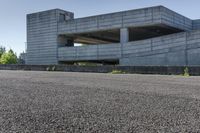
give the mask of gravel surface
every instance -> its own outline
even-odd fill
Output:
[[[148,133],[183,132],[196,132],[200,131],[200,77],[165,76],[155,75],[116,75],[106,74],[84,73],[41,72],[15,71],[0,71],[0,132],[4,133],[17,132],[21,133],[26,132],[41,133],[45,132],[72,133],[102,133],[107,132],[123,133],[130,132],[139,133],[143,132]]]

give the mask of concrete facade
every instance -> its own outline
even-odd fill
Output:
[[[27,15],[27,64],[36,65],[66,64],[78,62],[94,62],[106,64],[115,64],[127,66],[185,66],[200,65],[200,60],[198,59],[200,56],[200,20],[192,20],[165,7],[161,6],[152,7],[120,12],[101,15],[74,19],[74,15],[73,13],[57,9],[31,14]],[[76,44],[83,44],[83,46],[76,46]]]
[[[27,64],[56,64],[58,63],[57,54],[58,45],[57,41],[58,31],[58,24],[61,18],[60,18],[59,14],[63,14],[67,15],[71,18],[73,18],[73,13],[71,13],[57,9],[53,10],[51,10],[43,12],[36,13],[28,15],[27,16]]]

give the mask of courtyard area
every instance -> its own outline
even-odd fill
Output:
[[[97,132],[101,133],[108,132],[124,133],[129,132],[145,132],[149,133],[162,132],[196,132],[200,131],[200,77],[167,76],[157,75],[141,75],[131,74],[118,75],[108,74],[86,73],[45,72],[27,71],[0,71],[0,132],[4,133],[9,132],[53,132],[86,133]]]

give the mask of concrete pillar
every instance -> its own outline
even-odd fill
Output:
[[[126,43],[129,41],[129,32],[128,28],[121,28],[120,31],[120,43],[123,43],[121,44]]]

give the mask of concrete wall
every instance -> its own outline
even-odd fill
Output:
[[[196,30],[200,30],[200,19],[196,20],[193,20],[193,29]]]
[[[188,65],[200,65],[200,30],[196,30],[198,31],[194,31],[187,34],[187,51],[188,59],[187,59],[188,61]]]
[[[95,60],[112,59],[119,59],[121,56],[121,45],[119,44],[108,44],[106,45],[91,45],[87,46],[73,47],[60,47],[58,50],[58,57],[59,61],[74,61]]]
[[[155,38],[139,41],[130,42],[122,44],[97,45],[77,47],[59,47],[58,53],[59,61],[71,61],[75,60],[79,61],[84,60],[93,60],[116,59],[120,59],[120,65],[131,66],[173,66],[200,65],[200,29],[195,31],[178,33],[170,35]]]
[[[181,66],[190,65],[188,66],[200,65],[200,30],[196,30],[198,31],[186,32],[181,33],[160,37],[141,41],[124,44],[124,48],[122,60],[121,58],[120,63],[122,65],[147,66]]]
[[[192,28],[192,21],[189,19],[170,10],[162,6],[155,6],[157,7],[153,7],[141,9],[127,11],[108,14],[89,17],[70,20],[65,22],[59,23],[58,29],[58,33],[61,34],[67,34],[78,33],[95,31],[100,30],[114,29],[118,28],[127,27],[135,27],[152,25],[157,24],[161,24],[161,23],[169,25],[173,27],[174,27],[185,30],[191,30]]]
[[[192,20],[188,18],[173,11],[168,9],[169,8],[163,7],[161,7],[160,10],[162,22],[163,23],[170,26],[180,29],[182,29],[188,31],[192,30]]]
[[[57,64],[58,60],[57,59],[57,46],[58,48],[57,41],[57,36],[59,16],[61,13],[64,14],[69,13],[58,9],[54,9],[56,10],[52,10],[36,13],[27,15],[27,62],[25,63],[30,64]]]
[[[184,52],[186,45],[186,33],[184,32],[185,33],[180,33],[161,37],[150,39],[143,41],[134,42],[127,44],[123,44],[126,48],[124,50],[122,59],[120,61],[121,65],[127,65],[144,66],[151,65],[149,66],[162,65],[174,65],[172,66],[186,65],[185,58],[185,50]],[[132,48],[129,47],[131,46]]]

